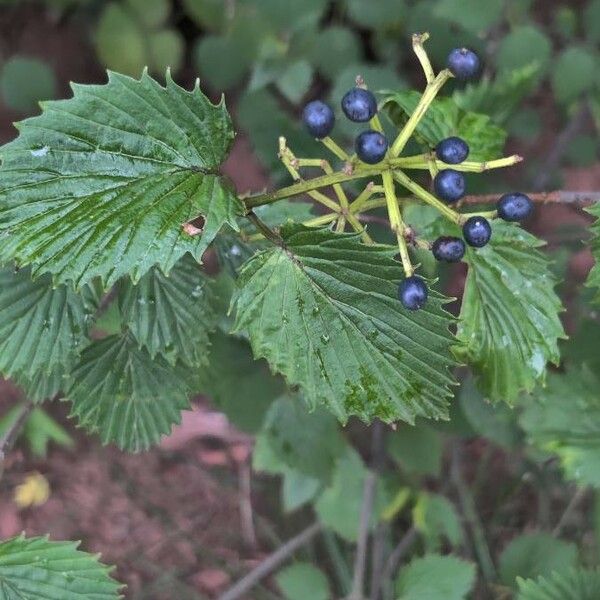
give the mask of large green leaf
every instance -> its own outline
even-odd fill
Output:
[[[416,416],[447,418],[450,387],[453,381],[447,368],[454,364],[449,349],[452,338],[447,329],[453,321],[443,309],[445,298],[433,291],[426,307],[417,313],[405,310],[397,299],[397,284],[401,277],[401,267],[392,259],[394,251],[388,248],[362,245],[354,234],[340,235],[327,230],[312,230],[296,224],[282,228],[285,248],[276,247],[257,254],[242,268],[235,305],[237,311],[235,330],[246,330],[256,356],[266,358],[273,369],[284,374],[291,385],[301,385],[305,397],[312,407],[324,402],[343,422],[352,414],[366,421],[378,417],[388,422],[400,419],[412,422]]]
[[[72,401],[72,413],[85,428],[99,433],[103,443],[115,442],[121,449],[135,452],[144,450],[160,440],[161,435],[169,433],[173,424],[180,423],[180,412],[189,407],[190,383],[192,375],[179,364],[171,365],[160,355],[153,359],[145,349],[141,349],[131,334],[123,336],[115,335],[94,342],[84,350],[79,363],[73,371],[71,384],[66,394],[67,399]]]
[[[287,600],[306,600],[308,597],[311,600],[328,600],[331,596],[328,581],[326,577],[322,571],[310,563],[295,563],[279,572],[276,577],[277,584],[283,592]]]
[[[553,288],[555,283],[546,258],[537,248],[544,243],[517,226],[496,221],[493,227],[492,242],[480,250],[469,250],[466,257],[469,267],[462,304],[457,337],[463,344],[458,353],[474,367],[481,390],[491,399],[513,402],[521,390],[532,390],[538,381],[544,381],[546,362],[559,363],[558,339],[565,336],[558,314],[562,309],[561,303]]]
[[[474,584],[476,572],[473,564],[453,556],[443,556],[435,554],[428,554],[421,558],[414,559],[410,564],[402,569],[396,583],[396,589],[399,600],[464,600]]]
[[[453,504],[443,495],[424,492],[419,494],[412,512],[413,524],[423,536],[426,548],[432,551],[438,551],[446,538],[453,546],[457,546],[463,541],[463,532],[459,516]]]
[[[155,266],[143,276],[136,285],[128,279],[122,282],[119,290],[118,301],[123,320],[141,346],[146,348],[153,359],[157,354],[161,354],[171,363],[181,360],[189,365],[199,365],[208,363],[209,335],[216,325],[216,316],[214,311],[209,279],[201,271],[198,264],[189,254],[178,261],[167,277]]]
[[[516,600],[597,600],[600,587],[600,571],[577,569],[572,569],[565,573],[554,573],[547,577],[540,577],[536,580],[518,578],[519,592]]]
[[[121,597],[119,590],[122,586],[110,577],[110,569],[99,562],[98,556],[79,551],[77,542],[52,542],[45,538],[27,538],[19,536],[0,543],[0,600],[79,600],[83,598],[87,600],[116,600]]]
[[[196,85],[191,93],[176,85],[168,74],[165,88],[145,73],[139,81],[110,72],[106,85],[73,85],[73,99],[43,103],[43,114],[17,124],[20,134],[18,138],[0,149],[0,210],[1,254],[4,259],[14,259],[20,264],[32,264],[34,274],[50,271],[60,283],[72,279],[78,286],[99,275],[107,286],[128,272],[137,280],[153,265],[158,265],[166,272],[189,250],[198,260],[224,223],[236,228],[236,215],[242,211],[242,203],[218,174],[218,168],[226,156],[233,134],[230,118],[223,103],[213,106]],[[191,237],[181,226],[199,216],[203,217],[202,233]]]
[[[458,136],[462,138],[469,144],[470,150],[469,159],[482,161],[494,159],[501,156],[507,135],[505,131],[493,123],[489,116],[473,112],[464,111],[450,98],[439,98],[434,101],[418,124],[415,132],[420,141],[433,148],[440,141],[450,136]],[[419,92],[412,90],[397,92],[386,97],[384,106],[393,122],[400,127],[414,111],[421,97]]]
[[[531,442],[541,449],[558,455],[563,469],[568,478],[573,479],[579,483],[600,487],[600,473],[598,467],[600,459],[600,398],[598,394],[600,382],[597,376],[585,367],[574,367],[564,374],[551,374],[547,386],[539,390],[531,397],[523,397],[522,402],[524,408],[520,422]]]
[[[30,380],[36,377],[49,374],[62,365],[70,365],[78,354],[89,324],[90,315],[82,297],[78,295],[68,286],[62,285],[53,288],[51,277],[47,274],[32,281],[29,267],[17,271],[12,267],[0,268],[0,372],[6,376],[20,375],[16,378]]]

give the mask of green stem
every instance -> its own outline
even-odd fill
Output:
[[[349,156],[331,137],[326,137],[320,140],[333,154],[339,158],[344,161],[349,161]]]
[[[430,84],[428,84],[415,109],[392,145],[390,154],[394,157],[398,157],[415,130],[417,125],[435,98],[441,88],[452,75],[448,69],[443,69]]]
[[[413,181],[401,171],[395,171],[393,175],[396,181],[426,203],[434,207],[451,221],[459,225],[461,225],[464,221],[463,216],[450,208],[422,187]]]
[[[406,226],[403,221],[395,192],[392,174],[390,171],[385,171],[382,175],[383,184],[387,206],[390,225],[396,236],[403,267],[406,277],[413,276],[414,269],[411,263],[406,242],[404,235],[406,230]]]
[[[483,172],[489,170],[511,166],[522,161],[522,157],[518,155],[511,156],[484,162],[468,161],[458,164],[450,165],[438,160],[432,161],[430,155],[426,154],[407,157],[393,158],[388,161],[388,165],[392,168],[417,169],[425,170],[430,168],[433,161],[437,169],[451,169],[463,172]]]
[[[363,168],[358,168],[351,173],[340,172],[336,172],[330,175],[325,175],[296,183],[292,185],[270,192],[250,196],[244,199],[245,207],[250,210],[258,206],[272,203],[277,201],[306,193],[318,189],[349,181],[373,176],[381,173],[382,167]]]
[[[245,215],[264,236],[276,245],[281,247],[285,246],[284,245],[283,239],[256,215],[251,209],[246,215]]]
[[[412,43],[413,49],[422,67],[428,84],[432,83],[435,78],[435,75],[428,56],[423,45],[429,38],[429,33],[423,33],[419,34],[415,33],[412,37]]]

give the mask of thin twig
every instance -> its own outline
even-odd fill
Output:
[[[573,191],[560,191],[528,193],[527,195],[535,202],[544,203],[571,204],[588,204],[600,202],[600,191],[589,191],[585,192]],[[464,197],[458,204],[458,206],[465,204],[487,204],[496,202],[499,198],[501,194],[488,194],[484,195],[473,195]]]
[[[379,598],[384,585],[394,577],[400,563],[406,554],[411,548],[417,537],[418,533],[416,528],[412,525],[404,535],[389,556],[376,587],[372,591],[371,597],[376,600]]]
[[[572,516],[579,506],[587,497],[590,490],[586,485],[577,489],[552,532],[553,537],[558,537]]]
[[[354,568],[352,590],[347,600],[361,600],[364,596],[364,588],[367,559],[367,548],[370,526],[373,510],[378,471],[380,467],[383,439],[383,424],[379,421],[374,421],[371,430],[371,466],[365,479],[359,526]]]
[[[575,113],[566,126],[556,138],[552,147],[546,158],[538,169],[537,174],[533,182],[533,186],[534,191],[539,191],[545,189],[556,171],[564,154],[575,137],[584,127],[590,116],[589,106],[584,100],[579,111]]]
[[[236,600],[240,598],[245,598],[248,591],[258,583],[262,579],[278,567],[294,554],[297,550],[309,542],[322,529],[322,525],[318,522],[312,524],[296,536],[292,538],[270,555],[255,568],[219,597],[219,600]]]
[[[254,525],[253,512],[251,493],[251,470],[248,461],[244,461],[239,464],[239,502],[242,536],[247,546],[252,549],[257,548],[257,539]]]
[[[464,518],[472,535],[474,548],[480,565],[483,576],[486,581],[492,581],[496,579],[496,571],[486,539],[484,529],[476,509],[474,499],[463,478],[462,473],[462,449],[459,441],[454,443],[452,450],[451,473],[451,479],[458,494]]]
[[[389,526],[388,523],[380,522],[377,526],[372,539],[371,566],[371,580],[369,588],[373,594],[378,585],[383,568],[386,535]],[[377,420],[372,424],[372,469],[379,477],[383,471],[385,460],[385,436],[387,429],[381,421]]]
[[[0,440],[0,478],[2,477],[4,469],[4,465],[7,453],[11,450],[35,405],[32,401],[27,401],[22,404],[20,410],[12,424],[9,427]]]

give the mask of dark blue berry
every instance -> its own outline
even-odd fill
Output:
[[[327,137],[333,128],[335,121],[335,116],[331,107],[318,99],[307,104],[304,108],[302,116],[305,125],[311,135],[316,138],[321,139]]]
[[[486,218],[477,216],[472,216],[463,224],[463,233],[466,243],[473,247],[480,248],[486,245],[490,240],[492,232],[491,225]]]
[[[342,109],[347,118],[354,122],[366,122],[373,118],[377,112],[377,104],[375,96],[368,90],[356,87],[348,91],[343,97],[341,103]]]
[[[444,139],[436,145],[436,155],[439,160],[447,164],[458,164],[463,162],[467,157],[469,153],[469,146],[463,139],[455,136]]]
[[[465,48],[456,48],[450,52],[447,61],[447,67],[457,79],[464,80],[472,79],[478,75],[481,65],[479,58],[472,50]]]
[[[373,130],[369,130],[363,132],[357,136],[355,143],[355,150],[359,159],[365,163],[372,164],[378,163],[384,158],[388,148],[388,142],[386,138],[382,133]]]
[[[466,188],[466,183],[463,174],[453,169],[446,169],[438,172],[434,178],[433,184],[436,195],[441,199],[449,203],[455,202],[462,198],[465,194]]]
[[[465,252],[465,244],[463,240],[456,237],[444,236],[436,239],[432,245],[432,253],[437,260],[451,263],[460,261],[463,257]]]
[[[527,195],[517,192],[502,195],[497,204],[497,208],[499,217],[506,221],[520,221],[525,219],[533,212],[533,203]]]
[[[403,306],[407,309],[412,311],[421,309],[426,303],[428,296],[428,289],[424,280],[418,276],[415,275],[408,277],[401,282],[398,289],[398,296]]]

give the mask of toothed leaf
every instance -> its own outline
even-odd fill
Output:
[[[326,404],[343,422],[351,415],[357,415],[366,422],[378,417],[388,422],[400,419],[412,422],[416,416],[446,418],[452,380],[447,368],[454,364],[449,348],[453,339],[448,330],[453,318],[443,310],[444,298],[433,290],[425,309],[412,313],[403,308],[397,297],[397,285],[403,274],[392,249],[362,245],[354,234],[339,235],[327,230],[316,230],[294,225],[283,227],[284,248],[276,247],[258,254],[247,262],[240,275],[239,291],[235,300],[236,316],[235,330],[247,332],[256,357],[265,357],[275,371],[283,373],[291,385],[300,385],[309,405]]]
[[[185,252],[191,252],[198,260],[224,223],[236,228],[236,215],[243,211],[241,202],[218,173],[233,137],[231,121],[224,104],[212,105],[197,87],[190,92],[176,85],[168,74],[165,88],[145,73],[140,80],[109,72],[108,84],[100,85],[74,85],[72,99],[44,103],[42,115],[18,123],[19,137],[0,149],[0,255],[5,259],[14,259],[20,264],[31,264],[34,274],[51,272],[57,281],[73,280],[78,286],[99,275],[108,287],[126,273],[137,279],[155,264],[167,272]],[[191,236],[182,229],[182,224],[202,215],[202,234]]]

